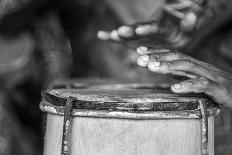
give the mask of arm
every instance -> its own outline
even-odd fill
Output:
[[[169,74],[188,77],[190,79],[175,84],[171,86],[171,90],[175,93],[204,93],[210,97],[219,104],[227,108],[232,109],[232,75],[230,72],[226,72],[214,66],[204,62],[198,60],[187,55],[181,53],[177,51],[165,50],[158,50],[141,47],[136,50],[140,56],[137,61],[139,66],[146,67],[152,72],[163,74]]]

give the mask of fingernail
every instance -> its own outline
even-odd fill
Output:
[[[107,32],[103,31],[99,31],[97,34],[97,37],[100,39],[104,40],[108,40],[110,38],[110,34]]]
[[[118,31],[120,35],[129,37],[129,36],[133,35],[133,29],[131,27],[127,26],[121,26],[118,30]]]
[[[156,71],[160,69],[160,62],[152,61],[154,62],[149,62],[148,65],[149,70],[152,71]]]
[[[149,59],[149,56],[147,55],[142,55],[144,56],[140,56],[137,60],[137,64],[142,67],[147,67]]]
[[[181,85],[179,84],[174,84],[173,87],[177,90],[179,90],[181,87]]]

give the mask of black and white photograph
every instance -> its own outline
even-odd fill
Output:
[[[0,155],[232,155],[232,1],[228,0],[0,0]]]

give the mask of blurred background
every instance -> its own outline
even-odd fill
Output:
[[[97,30],[111,30],[123,24],[131,24],[137,22],[154,20],[162,7],[166,2],[162,0],[69,0],[1,0],[0,3],[0,109],[0,155],[6,155],[10,154],[19,155],[41,155],[43,147],[43,116],[39,109],[40,95],[41,91],[49,87],[52,82],[59,80],[64,80],[70,78],[111,78],[123,80],[142,82],[169,83],[179,79],[167,76],[151,73],[141,68],[137,67],[135,63],[137,56],[134,50],[118,44],[100,41],[96,37]],[[191,42],[185,47],[191,47],[187,53],[204,61],[215,64],[223,68],[231,68],[232,58],[231,50],[232,35],[231,30],[230,19],[226,22],[222,22],[224,27],[210,33],[203,39],[194,44]],[[232,155],[232,124],[231,111],[222,108],[221,114],[216,118],[215,125],[215,147],[216,155]],[[213,4],[213,6],[223,7],[220,4]]]

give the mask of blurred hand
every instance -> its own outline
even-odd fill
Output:
[[[204,93],[214,100],[214,101],[223,106],[232,109],[232,74],[221,70],[214,66],[191,57],[177,51],[165,50],[159,50],[149,49],[146,47],[137,47],[137,53],[141,56],[137,60],[138,65],[143,67],[147,67],[150,71],[163,74],[170,74],[188,77],[190,79],[175,84],[171,86],[171,90],[175,93]]]
[[[138,23],[131,25],[124,25],[120,27],[119,28],[108,32],[109,31],[99,31],[98,34],[98,38],[102,40],[109,41],[111,41],[124,44],[130,47],[145,46],[153,47],[155,48],[159,48],[163,46],[170,48],[176,47],[180,47],[184,45],[188,42],[188,38],[182,34],[179,33],[175,27],[171,28],[168,30],[167,28],[163,27],[156,21],[150,21],[152,22],[142,23]]]
[[[154,21],[136,23],[131,25],[123,25],[116,29],[109,31],[98,31],[98,38],[103,40],[116,42],[125,44],[131,47],[146,46],[155,48],[159,48],[163,47],[175,49],[180,48],[184,46],[191,40],[192,34],[196,27],[198,21],[198,17],[200,17],[200,12],[202,12],[202,4],[199,4],[191,0],[187,1],[178,1],[174,3],[170,4],[166,4],[162,9],[162,11],[158,19]]]

